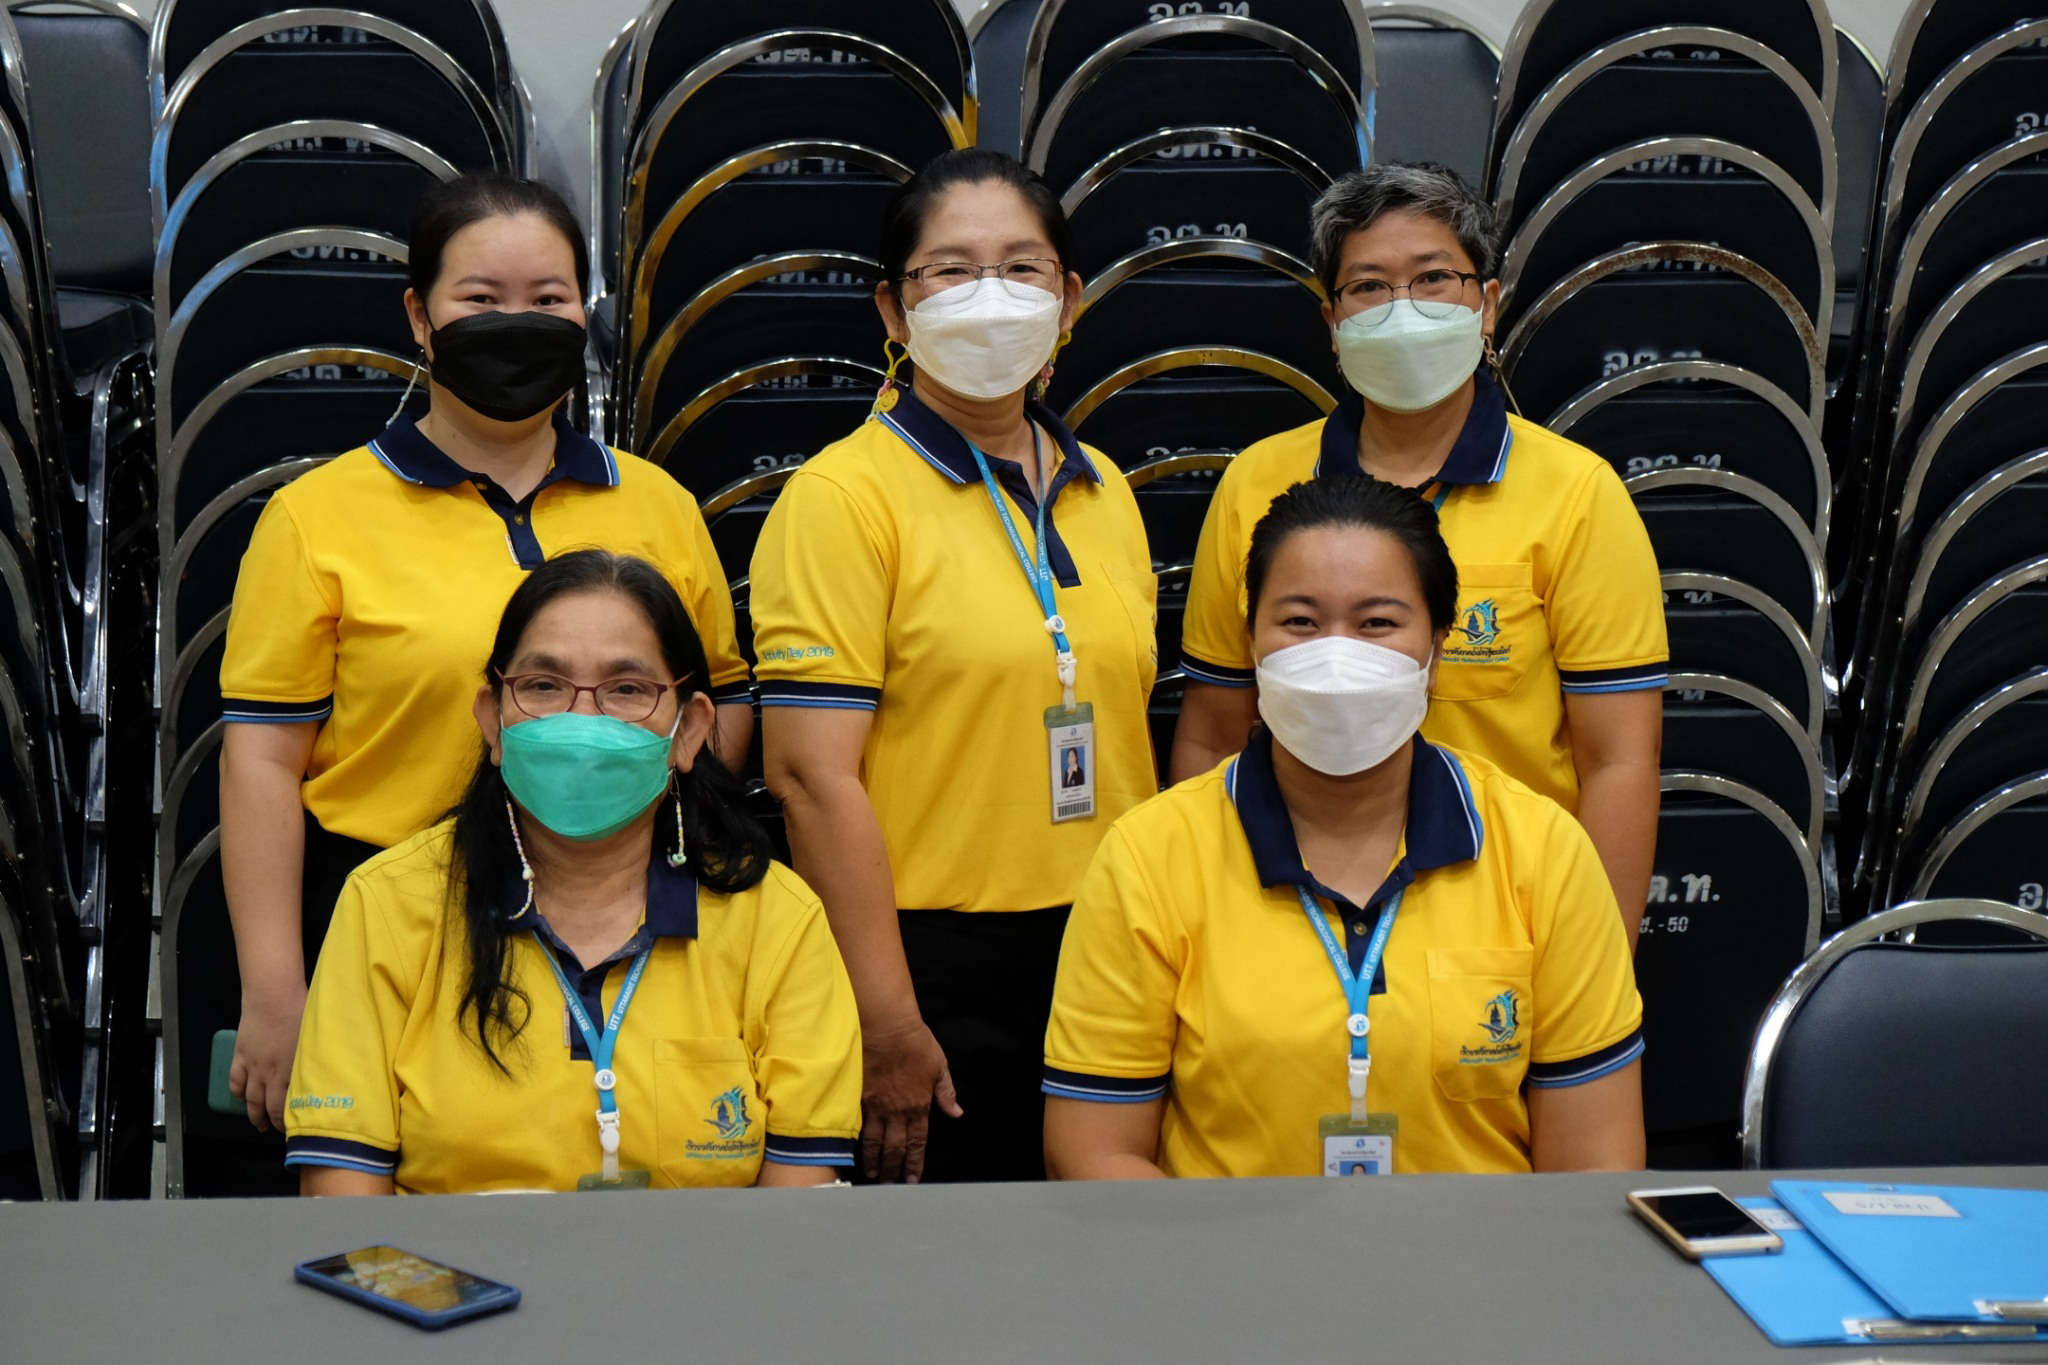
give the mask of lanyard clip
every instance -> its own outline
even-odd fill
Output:
[[[600,1109],[596,1113],[602,1157],[602,1178],[607,1182],[616,1182],[620,1177],[619,1153],[621,1144],[619,1116],[617,1112]]]
[[[1366,1096],[1368,1079],[1372,1060],[1368,1057],[1352,1057],[1347,1059],[1347,1082],[1351,1103],[1352,1119],[1357,1122],[1363,1122],[1367,1115]]]

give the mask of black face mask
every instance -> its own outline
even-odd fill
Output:
[[[477,412],[498,421],[515,422],[528,419],[552,407],[584,376],[586,329],[572,321],[537,311],[493,312],[463,317],[432,331],[432,378]]]

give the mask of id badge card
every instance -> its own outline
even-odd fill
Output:
[[[1356,1120],[1348,1113],[1322,1116],[1318,1124],[1323,1176],[1334,1177],[1393,1174],[1394,1170],[1394,1146],[1399,1126],[1397,1114],[1370,1112],[1364,1120]]]
[[[1048,741],[1052,823],[1092,818],[1096,812],[1094,736],[1092,703],[1084,702],[1072,707],[1061,705],[1048,708],[1044,714]]]
[[[645,1170],[622,1170],[616,1180],[606,1180],[600,1171],[579,1176],[576,1186],[577,1192],[647,1190],[651,1183],[651,1173]]]

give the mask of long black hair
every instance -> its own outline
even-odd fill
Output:
[[[935,204],[950,190],[959,186],[994,182],[1013,188],[1033,210],[1063,269],[1070,269],[1074,255],[1073,236],[1058,196],[1038,174],[1004,153],[982,148],[951,149],[933,158],[895,192],[886,209],[879,258],[887,282],[897,287],[924,234],[926,221]]]
[[[577,271],[570,288],[579,294],[590,274],[588,243],[572,209],[558,191],[543,182],[492,171],[467,173],[427,188],[416,206],[408,240],[408,279],[416,295],[424,302],[441,276],[446,248],[455,234],[474,223],[501,216],[533,215],[548,223],[570,243]]]
[[[466,933],[469,968],[458,1017],[473,1018],[479,1043],[500,1072],[508,1071],[496,1048],[519,1036],[531,1006],[509,978],[509,942],[519,932],[507,920],[520,907],[502,904],[502,888],[520,858],[507,817],[509,795],[498,766],[483,753],[464,795],[454,810],[448,898],[451,917],[459,910]],[[673,585],[647,561],[598,549],[582,549],[553,556],[527,576],[507,602],[483,677],[496,696],[533,617],[556,599],[579,594],[612,594],[636,605],[655,633],[671,678],[686,679],[681,701],[693,691],[707,691],[709,666],[701,639]],[[741,808],[742,784],[706,744],[689,773],[671,772],[671,789],[679,799],[690,864],[700,885],[725,894],[743,891],[762,881],[772,856],[769,837]],[[654,833],[657,856],[677,852],[673,823],[656,819]]]
[[[1275,498],[1252,532],[1246,570],[1247,617],[1255,622],[1261,594],[1278,549],[1293,535],[1312,529],[1353,527],[1379,531],[1396,539],[1410,555],[1422,588],[1430,625],[1435,632],[1448,629],[1455,621],[1458,584],[1457,567],[1442,535],[1435,507],[1412,490],[1363,475],[1321,477],[1295,484]]]

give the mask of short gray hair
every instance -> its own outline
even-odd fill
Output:
[[[1311,213],[1311,261],[1326,291],[1334,291],[1344,243],[1352,233],[1365,228],[1389,211],[1406,210],[1437,220],[1450,228],[1484,280],[1493,279],[1499,267],[1500,247],[1494,210],[1453,170],[1439,163],[1381,163],[1345,173],[1317,198]]]

